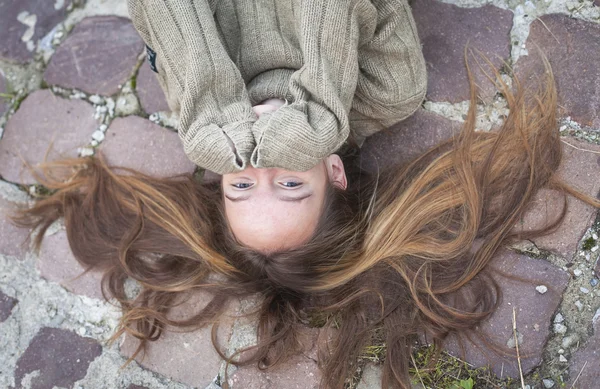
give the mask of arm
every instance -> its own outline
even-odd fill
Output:
[[[325,157],[336,151],[347,139],[349,132],[348,113],[352,104],[358,76],[358,65],[357,50],[363,38],[372,36],[377,17],[376,10],[368,0],[305,0],[297,3],[300,8],[297,13],[299,19],[298,38],[304,64],[290,76],[286,98],[287,104],[274,112],[262,115],[252,129],[257,145],[251,160],[254,167],[281,167],[293,170],[308,170]]]
[[[158,75],[171,109],[179,111],[180,117],[179,133],[187,156],[199,166],[222,174],[244,169],[254,147],[251,129],[256,117],[252,110],[245,86],[237,68],[222,46],[209,4],[206,0],[128,0],[129,11],[134,25],[146,43],[157,53],[156,60]]]
[[[358,60],[360,71],[350,117],[353,129],[360,135],[368,136],[378,129],[388,127],[410,116],[422,103],[427,87],[426,67],[414,20],[407,0],[374,0],[373,4],[377,9],[378,16],[376,32],[370,41],[359,48]]]

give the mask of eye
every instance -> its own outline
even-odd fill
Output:
[[[235,183],[230,185],[234,187],[237,189],[247,189],[253,186],[253,184],[252,183],[248,183],[243,182],[239,183]]]
[[[283,181],[283,182],[278,183],[284,187],[289,188],[295,188],[301,186],[302,184],[301,182],[293,181]]]

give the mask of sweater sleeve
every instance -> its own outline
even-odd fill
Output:
[[[358,78],[358,48],[364,38],[372,36],[377,18],[376,9],[368,0],[305,0],[295,2],[299,7],[298,40],[304,63],[302,67],[290,75],[286,98],[287,104],[275,112],[262,115],[252,128],[257,145],[250,159],[254,167],[277,167],[303,171],[312,168],[323,158],[336,151],[347,140],[349,133],[349,114]]]
[[[373,5],[377,8],[378,17],[376,30],[372,39],[359,48],[358,60],[360,71],[350,117],[352,128],[359,136],[368,136],[379,129],[388,127],[410,116],[421,104],[425,96],[427,85],[426,67],[414,20],[407,0],[372,0]]]
[[[179,132],[186,154],[197,165],[221,174],[242,170],[246,167],[255,144],[251,128],[255,119],[243,79],[222,45],[208,0],[128,0],[129,11],[134,25],[147,45],[156,52],[156,65],[159,79],[171,108],[180,114]]]

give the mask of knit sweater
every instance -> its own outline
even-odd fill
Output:
[[[426,90],[426,70],[414,22],[406,0],[128,0],[129,11],[134,25],[151,51],[159,80],[171,109],[180,114],[179,131],[186,154],[199,166],[223,174],[242,170],[250,164],[255,167],[278,167],[300,171],[308,170],[343,145],[352,130],[355,137],[364,137],[407,117],[419,107]],[[270,98],[282,98],[287,103],[275,112],[263,114],[259,119],[252,111],[252,106]]]

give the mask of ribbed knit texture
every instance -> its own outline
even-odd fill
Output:
[[[412,16],[407,0],[127,0],[134,25],[144,40],[157,54],[158,75],[171,109],[180,113],[179,132],[187,154],[197,165],[222,174],[242,170],[250,163],[256,167],[280,167],[292,170],[307,170],[342,146],[353,129],[355,137],[362,138],[405,118],[418,109],[426,90],[425,65]],[[288,101],[283,107],[258,119],[250,107],[270,98],[280,98]]]

